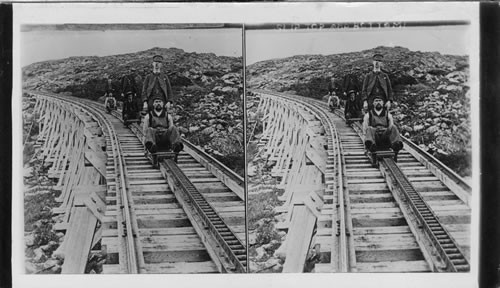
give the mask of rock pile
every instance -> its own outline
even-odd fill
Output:
[[[347,73],[354,73],[362,83],[365,74],[371,70],[371,57],[376,52],[384,54],[384,69],[390,78],[397,103],[392,111],[399,126],[404,134],[463,176],[470,175],[471,136],[470,115],[469,68],[468,56],[443,55],[437,52],[426,52],[414,51],[401,47],[377,47],[372,49],[356,52],[328,55],[302,55],[259,62],[249,66],[247,83],[249,87],[285,92],[320,99],[327,94],[330,80],[334,76],[337,91],[340,96],[342,80]]]

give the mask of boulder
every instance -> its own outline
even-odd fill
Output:
[[[24,265],[26,274],[32,274],[37,273],[39,269],[36,264],[33,263],[28,261],[25,261]]]
[[[189,132],[192,133],[196,132],[201,129],[199,128],[201,127],[196,126],[192,126],[190,127],[189,128]]]
[[[261,260],[265,257],[268,257],[268,255],[263,247],[259,247],[255,249],[255,251],[257,254],[255,257],[256,261]]]
[[[43,262],[47,260],[47,257],[44,252],[41,248],[38,248],[33,250],[34,256],[33,258],[34,262]]]
[[[24,237],[25,241],[25,243],[26,247],[30,247],[34,245],[34,234],[29,234]]]
[[[416,125],[414,126],[413,127],[413,131],[418,132],[424,129],[425,127],[422,125]]]
[[[61,245],[52,253],[52,257],[56,259],[63,260],[64,260],[65,257],[63,245]]]
[[[206,128],[201,132],[204,134],[209,135],[207,134],[211,134],[216,131],[215,130],[213,127],[208,127]]]
[[[432,134],[437,133],[435,132],[439,131],[439,127],[437,125],[433,125],[426,129],[426,132]]]

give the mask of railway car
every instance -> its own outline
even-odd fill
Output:
[[[164,160],[167,159],[173,159],[176,163],[177,161],[177,160],[173,151],[161,151],[154,153],[152,153],[146,150],[145,152],[146,158],[148,158],[151,162],[154,167],[157,168],[159,167],[159,163]]]
[[[140,124],[141,120],[139,119],[127,119],[122,121],[124,121],[125,128],[126,127],[128,128],[131,124],[135,123]]]
[[[380,160],[384,158],[389,158],[394,159],[395,155],[394,151],[392,149],[388,148],[383,148],[385,149],[377,149],[377,150],[372,152],[372,151],[367,150],[366,153],[374,167],[378,167],[379,165]]]
[[[347,118],[346,116],[346,124],[348,124],[349,125],[354,123],[357,122],[361,123],[363,120],[363,118]]]
[[[374,167],[378,167],[381,159],[385,158],[389,158],[394,159],[397,163],[397,153],[392,149],[387,135],[384,135],[387,129],[378,129],[376,133],[375,142],[376,146],[376,150],[372,151],[368,149],[366,153]]]

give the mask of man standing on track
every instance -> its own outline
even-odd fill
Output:
[[[389,78],[387,74],[381,71],[383,55],[378,53],[373,56],[373,70],[365,76],[362,88],[362,92],[363,108],[365,111],[372,108],[373,104],[373,99],[378,96],[385,102],[385,107],[388,111],[391,107],[391,103],[393,100],[393,93],[391,84]]]
[[[121,96],[124,101],[129,97],[127,95],[131,94],[133,98],[134,101],[136,101],[138,96],[139,91],[138,86],[136,80],[137,76],[136,73],[136,69],[132,67],[131,69],[130,67],[130,74],[124,75],[121,80]]]
[[[143,103],[143,110],[150,111],[153,109],[153,98],[158,98],[162,99],[166,106],[164,107],[169,110],[175,99],[172,90],[170,82],[166,74],[162,73],[161,69],[163,64],[163,58],[160,54],[153,57],[153,73],[147,75],[145,79],[143,84],[141,96]]]

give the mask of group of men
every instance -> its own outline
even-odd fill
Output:
[[[143,113],[143,125],[144,145],[149,152],[154,155],[158,152],[169,151],[174,151],[174,161],[177,162],[178,155],[183,148],[178,128],[174,125],[172,116],[169,111],[175,101],[175,97],[173,93],[169,79],[162,71],[163,59],[162,55],[154,55],[152,64],[153,68],[152,73],[148,74],[143,82],[141,94],[139,95],[139,91],[136,80],[135,69],[131,68],[131,74],[122,77],[121,82],[121,96],[123,100],[122,118],[127,125],[131,121],[140,119]],[[108,109],[110,102],[114,108],[116,103],[112,86],[111,79],[108,79],[105,104]],[[142,111],[141,111],[139,102],[142,102]]]
[[[346,120],[356,118],[363,118],[363,123],[364,143],[367,150],[374,152],[381,148],[391,148],[395,153],[394,159],[397,161],[398,152],[403,148],[403,144],[399,132],[389,111],[393,100],[393,93],[391,83],[388,75],[382,71],[383,58],[382,54],[376,53],[372,59],[373,69],[369,73],[365,75],[362,85],[360,85],[356,75],[358,68],[354,68],[344,77],[342,85],[343,95],[345,99],[345,104],[344,113]],[[330,93],[329,104],[330,106],[330,99],[335,96],[334,81],[333,78],[329,88]]]

